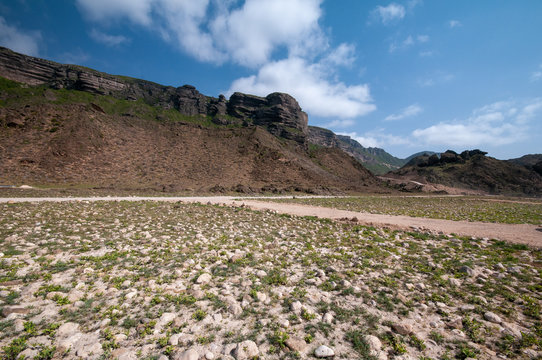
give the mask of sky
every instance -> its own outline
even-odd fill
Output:
[[[363,146],[383,148],[394,156],[403,158],[419,151],[482,149],[498,159],[516,158],[526,154],[542,153],[542,0],[476,0],[177,0],[0,0],[0,44],[13,50],[63,63],[78,64],[113,74],[126,75],[176,87],[189,83],[207,96],[230,95],[236,91],[263,96],[276,91],[292,94],[309,116],[309,125],[325,127],[358,140]]]

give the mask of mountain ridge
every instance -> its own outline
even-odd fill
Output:
[[[0,156],[0,183],[85,184],[96,187],[152,189],[166,191],[214,191],[266,192],[299,191],[317,193],[334,193],[348,191],[390,191],[355,159],[338,149],[308,149],[308,118],[294,98],[284,93],[273,93],[265,97],[234,93],[228,101],[222,96],[214,98],[200,94],[193,86],[169,87],[142,80],[112,75],[73,65],[65,65],[27,56],[2,48],[0,54]]]

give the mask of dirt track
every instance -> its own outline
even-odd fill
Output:
[[[234,197],[226,196],[218,196],[216,197],[103,197],[81,198],[0,198],[0,202],[31,202],[50,201],[54,202],[73,201],[143,201],[196,202],[218,204],[235,205],[239,206],[244,205],[255,210],[271,210],[281,213],[302,216],[314,216],[336,220],[356,218],[358,223],[366,225],[390,227],[396,229],[417,229],[467,236],[472,236],[482,238],[491,238],[538,247],[542,247],[542,230],[540,226],[525,224],[502,224],[446,220],[374,214],[295,204],[264,202],[257,198],[238,200]]]

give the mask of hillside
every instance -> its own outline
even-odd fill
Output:
[[[15,53],[2,47],[0,56],[0,184],[46,184],[131,189],[152,189],[166,191],[234,191],[249,192],[294,190],[321,193],[343,191],[381,191],[381,183],[352,157],[336,149],[308,150],[307,116],[292,97],[286,94],[274,93],[264,98],[238,93],[233,94],[229,100],[204,96],[191,86],[168,87],[142,80],[110,75],[73,65],[64,65]]]
[[[542,176],[530,168],[508,161],[500,160],[486,156],[486,153],[479,150],[465,151],[459,154],[449,150],[441,154],[425,155],[414,158],[402,168],[386,175],[391,178],[422,183],[440,184],[451,187],[462,188],[468,190],[477,190],[491,194],[542,196]]]
[[[404,159],[398,158],[388,153],[384,149],[373,147],[365,147],[355,140],[348,136],[336,134],[330,130],[324,128],[309,126],[309,136],[308,141],[315,145],[330,148],[338,148],[357,159],[369,170],[376,175],[381,175],[393,170],[397,170],[403,166],[414,157],[424,154],[434,154],[427,151],[414,154]]]

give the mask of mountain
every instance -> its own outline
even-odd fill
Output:
[[[449,150],[440,154],[424,155],[411,159],[405,166],[386,175],[387,177],[405,181],[420,183],[440,184],[445,186],[470,190],[477,190],[491,194],[542,196],[542,175],[534,170],[511,161],[501,160],[486,156],[486,152],[478,150],[465,151],[460,154]]]
[[[131,189],[260,192],[294,190],[319,193],[343,191],[382,191],[381,183],[355,159],[339,149],[331,148],[312,149],[308,144],[308,119],[294,98],[286,94],[274,93],[264,97],[235,93],[227,100],[223,95],[216,98],[202,95],[192,86],[186,85],[175,88],[137,79],[107,74],[79,66],[61,64],[16,53],[0,47],[0,183],[52,184]]]
[[[426,151],[412,155],[405,159],[398,158],[388,153],[384,149],[373,147],[365,147],[355,140],[348,136],[338,135],[330,130],[324,128],[309,126],[309,134],[308,141],[314,145],[330,148],[339,148],[359,161],[375,175],[381,175],[393,170],[397,170],[406,164],[412,158],[424,154],[433,154],[433,152]]]

